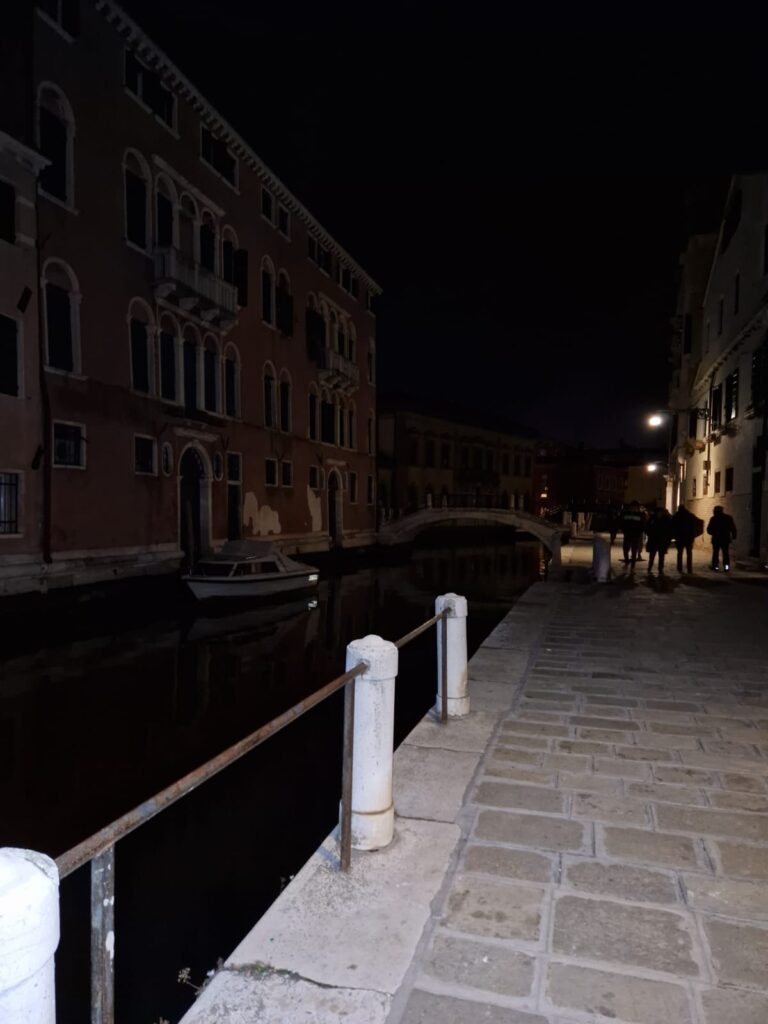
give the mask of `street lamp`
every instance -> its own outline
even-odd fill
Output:
[[[668,510],[672,511],[675,496],[674,491],[675,483],[672,472],[672,444],[673,426],[675,419],[675,413],[671,410],[660,410],[649,415],[646,420],[648,426],[655,429],[662,426],[666,420],[668,429],[667,438],[667,464],[657,463],[649,463],[646,468],[649,473],[658,472],[665,464],[667,485],[666,492],[666,502]]]
[[[654,414],[649,416],[647,422],[649,427],[655,428],[661,426],[663,422],[663,417],[659,414]]]

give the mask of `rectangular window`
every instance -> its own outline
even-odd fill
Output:
[[[275,403],[275,382],[273,376],[267,375],[264,378],[264,422],[266,427],[272,428],[276,426]]]
[[[206,348],[203,355],[204,371],[204,406],[207,411],[212,412],[218,412],[218,355],[216,351]]]
[[[242,518],[241,514],[242,478],[242,454],[229,452],[226,456],[227,476],[227,540],[240,540]]]
[[[16,320],[0,314],[0,394],[18,397],[19,393],[19,352],[18,325]]]
[[[288,381],[284,380],[280,382],[280,429],[284,432],[290,432],[291,428],[291,387]]]
[[[374,505],[374,479],[372,475],[367,476],[367,494],[366,496],[368,505]]]
[[[288,210],[282,205],[278,205],[278,230],[286,237],[290,237],[290,215]]]
[[[16,239],[15,220],[15,188],[9,183],[0,181],[0,239],[14,244]]]
[[[753,351],[752,358],[751,389],[751,399],[753,407],[757,409],[762,407],[768,396],[768,338],[758,348]]]
[[[738,414],[738,370],[735,370],[725,378],[725,421],[729,422],[735,419]]]
[[[281,464],[281,482],[283,487],[293,487],[293,461],[283,461]]]
[[[733,467],[726,467],[725,474],[725,493],[733,492],[734,487],[734,472]]]
[[[740,296],[740,276],[737,272],[734,279],[734,300],[733,311],[735,315],[739,312]]]
[[[173,335],[163,331],[160,336],[160,395],[168,401],[176,401],[176,340]]]
[[[156,443],[153,438],[138,436],[134,436],[134,471],[138,474],[147,474],[152,475],[156,474]]]
[[[84,468],[85,464],[84,432],[82,425],[54,422],[53,427],[53,465],[58,466]]]
[[[367,448],[368,454],[373,454],[375,441],[374,434],[374,420],[369,416],[367,423]]]
[[[132,387],[136,391],[147,394],[150,390],[149,367],[150,366],[148,337],[146,323],[131,318],[130,327]]]
[[[332,261],[330,252],[318,242],[317,247],[317,261],[319,268],[329,275],[332,269]]]
[[[262,187],[261,192],[261,213],[270,223],[274,223],[274,201],[272,196],[266,189]]]
[[[317,244],[316,239],[308,236],[308,257],[315,262],[317,262]]]
[[[276,324],[279,331],[283,334],[288,337],[292,336],[293,320],[293,299],[284,282],[282,276],[276,291]]]
[[[139,98],[157,117],[170,127],[174,127],[175,97],[172,91],[166,87],[159,75],[141,63],[131,51],[126,51],[125,62],[125,87]]]
[[[318,402],[317,395],[310,392],[308,400],[308,408],[309,424],[308,435],[311,440],[317,440],[317,410]]]
[[[277,486],[277,470],[278,464],[276,459],[270,458],[265,459],[265,477],[267,486]]]
[[[719,495],[721,488],[721,471],[715,471],[714,476],[714,493]]]
[[[349,477],[349,499],[350,503],[357,503],[357,472],[350,472]]]
[[[353,275],[351,278],[351,284],[350,291],[352,296],[357,300],[359,296],[359,282],[358,278]]]
[[[20,534],[19,521],[19,481],[20,475],[16,473],[0,473],[0,535],[7,534]]]
[[[724,300],[721,298],[718,305],[718,325],[717,330],[718,336],[722,334],[724,322]]]
[[[345,291],[350,292],[351,288],[351,271],[345,267],[341,267],[341,286]]]
[[[309,486],[314,489],[319,489],[319,471],[317,466],[309,466]]]
[[[237,187],[237,159],[231,152],[224,141],[217,139],[209,129],[202,127],[201,132],[201,156],[203,160],[233,186]]]
[[[51,283],[46,283],[46,292],[48,366],[72,373],[74,365],[70,297],[68,291]]]
[[[721,426],[722,408],[722,385],[719,385],[713,389],[712,394],[711,423],[712,430],[717,429]]]

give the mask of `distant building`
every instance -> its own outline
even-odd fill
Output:
[[[677,428],[674,446],[675,481],[680,497],[696,515],[707,521],[715,505],[722,505],[735,521],[739,536],[734,549],[740,557],[768,558],[768,503],[766,499],[765,459],[768,442],[768,178],[764,175],[737,175],[732,179],[718,236],[693,237],[683,258],[684,271],[678,298],[677,332],[673,342],[674,367],[670,391],[670,407],[675,410]]]
[[[379,412],[379,504],[385,516],[406,512],[430,505],[456,504],[533,511],[534,438],[522,428],[494,420],[491,414],[486,417],[444,405],[391,401],[382,402]]]
[[[147,36],[112,0],[70,0],[17,6],[30,14],[9,13],[2,47],[0,141],[0,593],[168,571],[235,536],[269,537],[291,552],[370,544],[375,536],[375,322],[371,301],[381,290]]]

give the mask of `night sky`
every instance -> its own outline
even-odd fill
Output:
[[[379,390],[428,400],[442,398],[498,413],[562,440],[604,445],[653,443],[641,419],[647,411],[666,406],[669,319],[673,315],[678,257],[689,231],[717,229],[729,173],[767,165],[757,143],[763,66],[759,48],[742,37],[676,35],[669,23],[663,34],[522,29],[466,7],[461,17],[392,8],[260,5],[246,14],[231,0],[123,0],[126,8],[336,238],[382,284],[385,294],[378,307]]]

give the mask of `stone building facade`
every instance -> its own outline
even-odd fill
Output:
[[[172,570],[232,537],[269,537],[292,553],[369,544],[375,538],[375,321],[371,303],[381,290],[135,23],[111,0],[43,0],[14,26],[26,65],[4,64],[0,85],[18,92],[25,116],[0,125],[31,159],[24,182],[6,144],[0,153],[0,182],[17,220],[15,240],[0,240],[2,267],[0,311],[17,326],[2,340],[4,360],[18,362],[18,394],[0,393],[0,437],[0,593]],[[25,287],[33,293],[23,314],[15,308]]]
[[[715,505],[722,505],[734,519],[738,533],[734,557],[767,560],[768,502],[766,498],[765,461],[768,438],[768,175],[738,175],[732,179],[718,236],[694,236],[684,256],[673,352],[675,363],[669,401],[676,420],[673,466],[678,496],[700,519],[708,520]]]
[[[451,409],[408,408],[408,402],[383,405],[378,420],[379,488],[379,504],[384,516],[396,515],[430,505],[452,504],[467,507],[471,505],[533,511],[534,440],[523,433],[481,425],[480,418]]]

